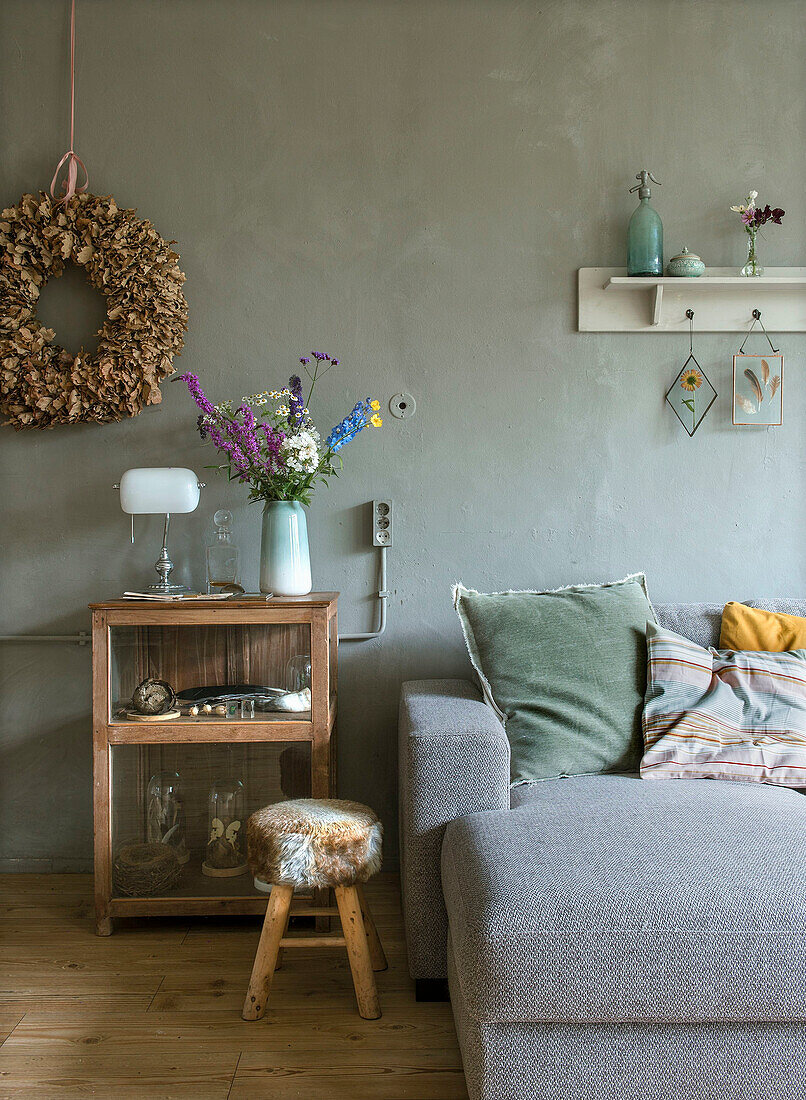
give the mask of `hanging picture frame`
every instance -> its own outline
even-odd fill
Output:
[[[783,421],[783,355],[779,353],[750,355],[739,352],[733,358],[733,389],[732,420],[733,426],[756,426],[760,427],[781,426]]]
[[[713,404],[717,397],[717,393],[695,356],[691,353],[666,394],[666,400],[677,416],[689,436],[693,436]]]
[[[689,309],[686,313],[690,327],[690,346],[689,355],[665,395],[665,399],[677,416],[689,436],[693,436],[713,404],[717,397],[717,392],[693,353],[693,325],[694,311]]]

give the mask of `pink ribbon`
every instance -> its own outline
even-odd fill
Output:
[[[88,174],[84,164],[74,151],[75,87],[75,0],[72,0],[71,13],[71,36],[70,53],[71,75],[70,126],[70,148],[62,157],[58,164],[50,186],[50,194],[55,200],[57,195],[56,186],[59,174],[63,166],[67,163],[67,175],[61,186],[65,193],[62,198],[57,200],[57,204],[66,203],[77,193],[86,192],[88,185]],[[84,174],[83,184],[78,184],[78,170],[79,166]]]

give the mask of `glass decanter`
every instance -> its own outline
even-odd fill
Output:
[[[232,539],[233,515],[228,510],[220,509],[214,515],[213,520],[216,527],[216,531],[213,542],[206,548],[207,566],[207,594],[219,592],[236,583],[238,570],[238,549]]]

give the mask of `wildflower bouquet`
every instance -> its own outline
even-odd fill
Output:
[[[338,474],[343,464],[339,452],[368,425],[381,426],[378,400],[359,400],[350,414],[334,427],[323,443],[311,417],[308,406],[317,380],[340,361],[324,353],[313,352],[299,360],[309,381],[308,398],[304,399],[302,379],[297,375],[290,377],[288,387],[277,391],[265,391],[245,397],[235,411],[230,400],[213,405],[203,391],[197,375],[189,373],[177,376],[187,383],[190,393],[200,410],[197,426],[202,439],[209,439],[226,460],[215,469],[227,471],[229,478],[250,485],[249,501],[296,501],[308,506],[315,486]]]
[[[758,263],[756,255],[756,236],[761,227],[769,222],[780,225],[785,214],[784,210],[780,208],[771,209],[768,203],[763,207],[755,205],[759,193],[753,189],[748,195],[743,205],[730,206],[731,211],[741,214],[741,221],[749,238],[748,243],[748,255],[747,262],[741,270],[740,274],[748,276],[758,276],[763,275],[763,269]]]

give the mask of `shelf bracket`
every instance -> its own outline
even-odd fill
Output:
[[[663,285],[658,285],[653,288],[652,305],[652,317],[651,322],[652,326],[660,326],[663,296]]]

